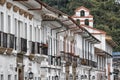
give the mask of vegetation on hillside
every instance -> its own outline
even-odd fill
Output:
[[[85,6],[86,8],[90,9],[91,13],[94,17],[94,27],[98,28],[99,29],[103,30],[107,32],[107,34],[112,36],[115,42],[117,42],[117,43],[119,46],[119,47],[115,48],[114,51],[120,51],[120,11],[120,4],[116,3],[115,4],[115,0],[41,0],[47,3],[49,5],[53,7],[57,8],[65,13],[66,13],[72,16],[74,14],[74,10],[79,7],[81,6]]]

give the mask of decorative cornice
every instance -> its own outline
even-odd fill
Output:
[[[14,5],[13,4],[9,2],[8,1],[6,5],[7,9],[12,9],[10,8]]]
[[[13,7],[13,11],[16,12],[19,10],[19,7],[15,5]]]
[[[0,5],[4,5],[6,1],[7,0],[0,0]]]
[[[33,16],[32,14],[29,14],[29,19],[32,20]]]
[[[24,12],[24,17],[26,17],[26,19],[29,15],[29,13],[25,11]]]
[[[19,9],[19,14],[22,15],[24,14],[24,10],[23,9]]]

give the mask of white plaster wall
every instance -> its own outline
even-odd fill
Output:
[[[83,53],[82,52],[82,36],[80,35],[76,35],[76,38],[77,46],[80,50],[78,55],[82,58]]]
[[[106,41],[105,50],[105,51],[109,53],[111,55],[112,55],[113,49],[111,45],[109,45]]]
[[[18,30],[19,32],[18,25],[18,21],[22,21],[22,25],[20,29],[21,33],[20,31],[21,34],[19,35],[24,38],[25,38],[25,34],[24,36],[25,30],[25,23],[27,23],[27,35],[26,39],[29,41],[30,40],[40,42],[40,39],[38,39],[38,36],[40,36],[40,34],[38,34],[38,30],[40,29],[41,25],[41,17],[39,13],[33,12],[32,11],[29,13],[34,14],[34,16],[33,20],[28,20],[30,19],[26,18],[22,15],[23,16],[19,15],[18,11],[17,13],[14,13],[12,7],[10,10],[6,9],[6,4],[3,6],[0,5],[0,12],[3,12],[4,14],[4,32],[8,33],[8,27],[11,26],[10,31],[11,29],[10,33],[13,34],[17,35],[18,37]],[[4,74],[4,80],[7,80],[7,77],[10,73],[12,77],[12,79],[10,80],[14,80],[14,75],[17,75],[17,72],[15,72],[15,67],[17,67],[16,64],[16,56],[0,55],[0,61],[4,61],[2,62],[0,62],[1,63],[0,74]],[[35,77],[39,77],[39,68],[41,67],[38,67],[39,64],[32,62],[32,64],[31,68],[35,75],[33,76]],[[16,1],[13,2],[13,0],[7,0],[9,1],[25,10],[28,10],[28,8],[27,8],[21,4]],[[31,63],[27,58],[24,58],[25,72],[25,73],[27,72],[29,67],[28,64]],[[6,24],[8,23],[8,15],[12,16],[11,17],[11,25]],[[27,46],[27,52],[29,55],[29,42],[26,43],[28,43]],[[32,35],[30,35],[30,25],[32,25]],[[14,21],[16,17],[17,21],[17,25],[13,25],[16,23]],[[36,28],[37,26],[36,34],[34,28]],[[15,33],[15,30],[17,30],[17,33]],[[19,47],[17,44],[17,48]],[[32,36],[31,38],[29,37]],[[11,69],[10,67],[11,65]],[[16,28],[18,29],[15,29]]]
[[[15,71],[16,67],[16,57],[12,55],[11,56],[5,55],[0,55],[0,62],[1,60],[0,65],[0,75],[3,75],[4,80],[8,80],[8,75],[11,75],[11,79],[14,80],[14,76],[17,75],[17,72]]]

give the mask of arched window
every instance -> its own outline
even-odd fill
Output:
[[[80,20],[78,18],[76,21],[79,26],[80,24]]]
[[[85,11],[83,9],[80,13],[80,16],[85,16]]]
[[[85,21],[85,25],[89,25],[89,20],[87,18]]]

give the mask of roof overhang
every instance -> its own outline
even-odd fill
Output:
[[[75,20],[73,20],[73,18],[62,12],[61,11],[51,7],[45,3],[40,0],[34,0],[30,1],[32,0],[26,0],[28,1],[21,0],[23,1],[18,1],[21,3],[32,10],[34,10],[40,12],[42,15],[43,21],[58,21],[63,24],[66,28],[70,29],[74,29],[74,28],[78,27],[79,30],[76,30],[73,32],[78,33],[82,33],[83,31],[83,35],[85,31],[85,34],[90,36],[95,40],[92,40],[96,42],[94,43],[99,43],[100,41],[92,35],[84,28],[77,24]],[[41,7],[41,9],[40,10],[37,8]]]
[[[103,50],[96,47],[95,48],[95,54],[100,55],[98,56],[109,57],[107,56],[112,57],[112,55]]]
[[[117,47],[118,46],[113,40],[111,36],[106,36],[105,38],[108,44],[112,46],[113,47]]]

